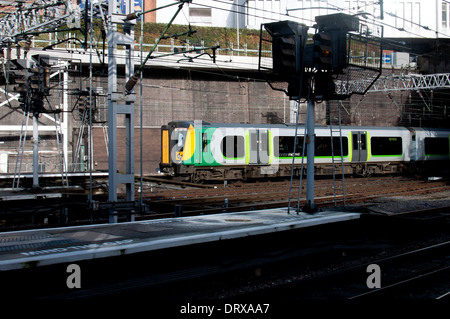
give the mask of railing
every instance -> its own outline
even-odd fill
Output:
[[[186,40],[186,45],[175,45],[175,41],[172,38],[170,44],[159,44],[154,52],[159,53],[177,53],[192,50],[197,50],[199,54],[204,53],[203,48],[205,48],[204,40],[199,43],[190,43]],[[244,56],[257,57],[259,53],[258,48],[249,50],[247,42],[235,48],[234,43],[229,43],[227,48],[220,47],[216,50],[216,54],[227,56]],[[83,50],[80,42],[73,40],[57,44],[59,40],[45,39],[33,39],[30,47],[47,47],[51,45],[57,48],[69,50]],[[149,51],[155,44],[150,43],[143,43],[144,51]],[[140,51],[140,43],[135,43],[135,51]],[[69,32],[69,38],[73,37]],[[269,50],[268,53],[272,53]]]

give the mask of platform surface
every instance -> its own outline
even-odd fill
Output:
[[[195,244],[264,234],[350,220],[359,218],[361,214],[355,213],[323,211],[312,215],[292,212],[287,215],[287,208],[280,208],[255,211],[175,218],[113,224],[106,224],[70,227],[0,233],[0,271],[17,269],[115,256]]]

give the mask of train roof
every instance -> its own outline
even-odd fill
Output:
[[[274,128],[278,129],[289,128],[294,128],[296,123],[274,124],[259,124],[237,123],[212,123],[204,121],[198,120],[200,121],[175,121],[168,123],[169,126],[189,128],[192,124],[193,126],[200,125],[207,128],[208,127],[214,128],[218,127],[229,128],[260,128],[269,129]],[[430,128],[410,127],[390,126],[392,127],[384,126],[350,126],[342,125],[342,129],[352,130],[356,130],[360,131],[365,130],[388,130],[411,131],[415,132],[426,131],[450,131],[450,129],[440,128]],[[315,128],[319,129],[322,128],[329,128],[329,126],[324,125],[316,123]],[[303,123],[299,123],[299,127],[303,127],[306,125]]]

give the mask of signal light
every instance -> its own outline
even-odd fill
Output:
[[[333,70],[333,55],[335,54],[333,51],[333,34],[329,32],[318,32],[313,37],[314,42],[313,53],[313,63],[316,69],[321,70]]]
[[[306,25],[290,21],[281,21],[262,25],[272,38],[264,41],[271,42],[272,54],[272,75],[276,82],[288,82],[290,88],[288,90],[282,89],[277,89],[283,91],[290,97],[297,95],[300,79],[303,75],[304,71],[304,63],[303,59],[308,29]],[[260,53],[259,67],[261,70],[261,50]],[[268,81],[272,88],[274,88],[269,80]]]
[[[338,30],[332,31],[323,31],[316,33],[313,37],[314,42],[313,47],[313,66],[318,70],[332,71],[333,74],[340,74],[347,65],[347,48],[346,33]]]
[[[283,36],[274,38],[273,43],[273,68],[276,73],[280,74],[284,74],[297,73],[297,67],[299,63],[297,60],[296,51],[296,42],[294,36]]]
[[[302,62],[303,49],[306,42],[308,28],[306,25],[297,23],[290,21],[282,21],[272,23],[264,24],[264,27],[271,36],[272,38],[272,67],[274,75],[278,75],[281,80],[288,80],[294,77],[298,77],[302,72]]]

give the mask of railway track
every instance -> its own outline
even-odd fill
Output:
[[[289,184],[285,182],[271,182],[252,185],[239,184],[229,187],[203,190],[199,192],[198,190],[176,191],[165,194],[152,194],[145,196],[148,205],[155,211],[160,213],[158,217],[170,217],[176,205],[183,207],[183,215],[188,216],[198,214],[206,214],[244,210],[249,210],[280,207],[287,206],[289,201]],[[346,182],[346,204],[355,204],[362,203],[383,197],[421,195],[449,191],[450,185],[443,181],[433,181],[415,180],[393,177],[380,179],[353,179]],[[335,206],[332,180],[319,180],[316,184],[316,205],[323,207]],[[292,193],[291,206],[297,204],[298,183],[297,182]],[[337,206],[343,206],[343,195],[337,195]],[[305,202],[305,190],[302,189],[302,195],[300,201],[300,205]]]
[[[299,298],[352,298],[356,299],[425,298],[447,299],[450,295],[448,290],[450,238],[447,224],[442,225],[441,220],[448,221],[449,206],[425,210],[403,211],[394,218],[371,216],[375,221],[362,218],[354,223],[333,228],[303,230],[294,235],[282,234],[280,238],[266,238],[264,243],[259,239],[250,239],[246,245],[218,246],[227,245],[226,241],[195,248],[199,250],[186,252],[179,248],[174,255],[180,254],[182,262],[173,262],[173,251],[168,255],[158,255],[152,260],[167,261],[166,263],[155,263],[149,271],[148,264],[138,272],[134,262],[126,263],[133,270],[112,282],[90,279],[95,284],[90,289],[63,295],[49,295],[48,298],[108,298],[111,293],[120,298],[125,294],[137,295],[174,296],[198,298],[224,298],[228,300],[238,297]],[[199,194],[198,190],[185,193],[179,190],[169,195],[184,194],[185,198],[153,198],[150,203],[159,201],[168,203],[162,206],[167,208],[174,203],[188,207],[189,200],[193,200],[191,207],[220,205],[225,196],[232,198],[229,209],[245,209],[245,205],[256,208],[255,198],[260,200],[261,205],[278,205],[286,200],[277,198],[287,192],[279,187],[285,183],[275,183],[247,185],[232,185],[223,189],[205,189],[205,194]],[[388,179],[357,179],[349,186],[348,201],[365,202],[375,199],[406,195],[435,194],[450,190],[445,182],[392,178]],[[330,206],[333,202],[331,181],[323,180],[317,183],[318,203]],[[369,264],[377,264],[381,270],[381,289],[369,290],[366,284],[368,274],[366,270]],[[422,221],[438,221],[442,227],[434,227],[428,232]],[[232,208],[233,200],[247,202]],[[192,213],[208,213],[208,208],[202,208]],[[412,223],[404,223],[405,219],[420,221],[411,227]],[[211,207],[210,211],[227,209],[224,207]],[[155,218],[162,218],[164,214],[151,214]],[[164,217],[173,217],[173,212]],[[116,274],[104,278],[115,278]],[[202,201],[203,197],[207,199],[206,204]]]
[[[78,291],[66,291],[62,294],[45,294],[44,298],[92,299],[120,300],[123,296],[158,300],[166,298],[188,300],[223,300],[245,300],[252,299],[273,301],[299,299],[355,299],[398,298],[443,299],[447,298],[449,284],[449,267],[450,235],[426,235],[404,229],[401,242],[391,236],[395,229],[388,230],[373,238],[372,223],[358,223],[336,227],[330,224],[320,229],[313,228],[299,232],[283,233],[257,238],[247,238],[235,243],[222,241],[189,248],[176,248],[168,252],[156,252],[152,259],[159,262],[150,264],[135,262],[122,260],[115,261],[125,270],[117,278],[106,273],[103,279],[92,278],[86,279],[86,287]],[[366,270],[369,264],[377,264],[381,270],[381,289],[368,289],[366,280],[369,275]],[[171,261],[170,256],[175,256],[187,258],[177,262]],[[106,265],[100,264],[95,266],[102,270]]]
[[[382,287],[368,290],[362,284],[360,288],[367,290],[362,293],[357,293],[347,299],[377,298],[418,299],[436,299],[441,297],[449,291],[450,283],[450,241],[441,243],[425,247],[376,261],[371,264],[378,264],[382,272]],[[347,271],[350,273],[354,271],[361,270],[357,268]],[[349,284],[354,291],[355,285]],[[348,273],[343,277],[349,277]],[[362,265],[363,268],[368,265]]]
[[[355,300],[363,300],[424,299],[448,300],[450,296],[450,264],[449,255],[450,241],[435,243],[428,243],[423,247],[406,251],[401,248],[390,245],[383,247],[381,255],[378,250],[382,246],[379,241],[365,244],[358,242],[346,247],[337,245],[333,249],[339,251],[345,250],[350,251],[364,248],[365,253],[353,258],[341,258],[331,255],[329,251],[322,251],[317,255],[308,256],[306,265],[289,261],[297,266],[290,268],[272,271],[268,276],[260,278],[255,277],[236,280],[235,285],[220,292],[210,291],[205,293],[207,297],[228,299],[243,298],[254,296],[261,298],[276,298],[276,300],[308,299]],[[380,288],[374,287],[368,287],[368,277],[371,273],[367,271],[369,265],[377,265],[380,270]],[[383,254],[389,254],[390,249],[395,250],[399,248],[401,252],[393,253],[388,257],[379,257]],[[265,266],[261,266],[264,272],[269,272]]]
[[[165,184],[163,179],[153,178],[147,180],[143,192],[144,203],[149,207],[150,213],[136,214],[136,220],[141,220],[228,212],[247,211],[269,208],[287,207],[289,200],[289,181],[270,181],[246,183],[241,182],[225,185],[205,185],[202,189],[184,182],[179,184],[170,181],[169,186]],[[4,211],[0,217],[0,228],[5,231],[17,229],[27,229],[47,227],[55,227],[108,222],[108,212],[88,210],[86,195],[79,194],[64,194],[64,202],[57,202],[46,206],[44,201],[41,209],[31,202],[21,202],[12,207],[13,211],[7,211],[8,203],[4,204]],[[445,181],[431,181],[395,176],[373,178],[354,178],[346,179],[346,204],[363,207],[381,198],[391,198],[395,196],[425,196],[429,194],[450,192],[450,185]],[[315,184],[316,204],[319,208],[324,208],[343,205],[342,191],[338,188],[335,202],[332,179],[318,179]],[[299,184],[297,179],[294,184],[290,203],[292,207],[297,204],[297,197]],[[303,186],[301,193],[300,208],[305,201],[306,191]],[[98,195],[95,199],[99,201],[106,201],[105,195]],[[137,201],[140,195],[137,191]],[[337,185],[341,184],[339,180]]]

